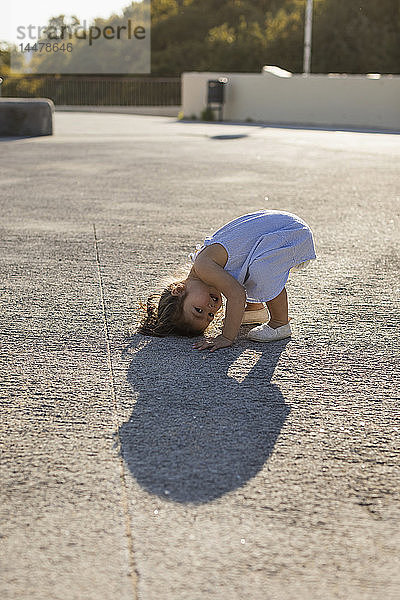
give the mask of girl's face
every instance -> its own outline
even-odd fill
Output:
[[[186,295],[183,306],[183,310],[185,321],[191,324],[194,329],[200,332],[204,331],[214,318],[215,315],[222,305],[222,298],[220,292],[214,287],[208,285],[199,279],[195,278],[186,279]]]

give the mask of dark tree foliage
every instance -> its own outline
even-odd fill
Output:
[[[178,76],[184,71],[260,72],[263,65],[276,65],[293,72],[303,72],[303,50],[304,20],[306,0],[151,0],[151,12],[152,76]],[[340,72],[355,73],[399,73],[400,59],[400,0],[314,0],[313,38],[312,47],[312,73]],[[135,13],[139,5],[132,3],[124,9],[123,19],[128,18]],[[100,20],[102,24],[118,25],[120,17],[113,15],[107,20]],[[100,62],[102,52],[109,51],[110,44],[97,45]],[[83,61],[78,49],[74,53],[74,61]],[[112,52],[127,52],[114,44]],[[37,60],[54,60],[48,56]],[[7,60],[3,50],[3,62]]]
[[[374,72],[383,73],[399,73],[400,63],[400,0],[359,0],[355,1],[343,0],[326,0],[317,5],[314,20],[313,51],[312,68],[313,72],[368,73]]]
[[[259,72],[264,64],[274,64],[294,72],[301,72],[303,65],[303,48],[305,0],[152,0],[152,74],[157,75],[178,75],[183,71],[197,70],[242,71]],[[398,73],[400,64],[400,0],[314,0],[312,71],[318,73],[338,72],[359,73],[373,72]]]

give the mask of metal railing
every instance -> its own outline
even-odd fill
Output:
[[[26,76],[14,76],[5,78],[2,87],[2,97],[41,97],[50,98],[56,105],[103,106],[117,105],[122,106],[179,106],[181,102],[181,81],[179,77],[174,78],[130,77],[109,77],[55,76],[44,75],[40,76],[24,75]]]

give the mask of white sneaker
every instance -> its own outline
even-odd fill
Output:
[[[282,326],[274,329],[267,324],[263,324],[250,330],[246,337],[254,341],[265,342],[271,342],[276,341],[287,338],[291,336],[291,328],[289,323]]]

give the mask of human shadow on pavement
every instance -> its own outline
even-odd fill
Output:
[[[246,341],[238,342],[235,346],[214,352],[192,350],[193,340],[170,338],[149,338],[135,333],[122,355],[131,358],[126,378],[137,396],[130,419],[122,425],[119,430],[122,455],[133,476],[142,487],[152,493],[182,503],[204,503],[217,498],[243,485],[261,470],[270,455],[289,412],[279,388],[270,382],[280,356],[288,340],[265,345]]]
[[[218,135],[210,136],[210,139],[215,140],[223,140],[242,139],[248,137],[247,134],[226,134],[224,135]]]

